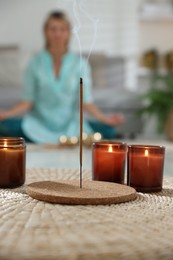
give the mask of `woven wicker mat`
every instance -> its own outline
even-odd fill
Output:
[[[34,260],[38,259],[75,260],[93,260],[138,259],[173,259],[173,178],[165,179],[163,192],[155,194],[138,194],[137,200],[127,203],[117,205],[105,206],[73,206],[55,205],[34,200],[25,194],[25,187],[12,190],[0,190],[0,259],[30,259]],[[27,171],[27,183],[42,180],[73,179],[78,177],[78,173],[74,170],[31,169]],[[90,179],[91,173],[84,171],[84,178]]]

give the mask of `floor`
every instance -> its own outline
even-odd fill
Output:
[[[74,168],[79,168],[79,149],[78,147],[70,148],[59,148],[55,146],[43,145],[28,145],[27,150],[27,167],[30,168],[34,168],[32,167],[39,168]],[[139,139],[134,141],[124,140],[129,144],[145,144],[162,145],[166,147],[165,166],[164,171],[164,175],[167,176],[173,176],[173,143],[170,142],[165,140],[143,140]],[[83,168],[86,169],[90,169],[90,171],[92,167],[91,150],[90,148],[84,148],[83,153]]]

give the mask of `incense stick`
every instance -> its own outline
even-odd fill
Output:
[[[82,143],[83,131],[83,80],[84,79],[80,78],[80,188],[82,188],[82,166],[83,154],[82,147],[83,141]]]

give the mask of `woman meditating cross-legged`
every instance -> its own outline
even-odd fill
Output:
[[[79,56],[69,51],[68,48],[70,38],[71,30],[70,24],[66,16],[60,12],[55,12],[50,14],[46,21],[44,27],[45,43],[45,49],[31,59],[24,76],[24,87],[23,100],[13,108],[7,111],[0,110],[0,136],[19,136],[23,137],[28,141],[39,143],[58,143],[61,135],[65,135],[68,137],[79,135],[79,80],[82,76],[84,83],[84,110],[98,121],[111,126],[117,125],[123,123],[123,117],[120,113],[112,116],[106,116],[99,110],[93,102],[91,91],[92,84],[89,65],[84,59],[80,60]],[[91,134],[93,130],[88,122],[84,119],[84,132]],[[80,72],[80,62],[82,70]]]

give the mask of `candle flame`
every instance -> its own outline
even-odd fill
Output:
[[[108,152],[112,152],[113,150],[112,149],[112,145],[110,145],[108,151]]]
[[[7,148],[7,140],[4,140],[4,148]]]
[[[145,153],[146,158],[148,155],[148,150],[146,148]]]

